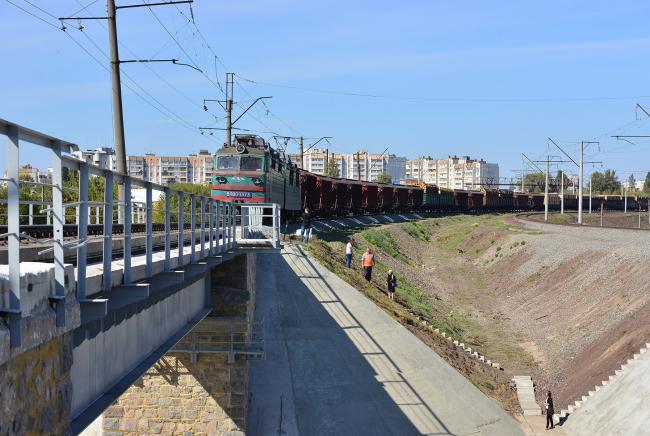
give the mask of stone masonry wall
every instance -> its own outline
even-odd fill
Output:
[[[248,388],[248,362],[242,358],[237,358],[234,364],[227,364],[227,355],[217,354],[201,354],[196,363],[191,363],[188,355],[184,353],[169,353],[162,358],[120,397],[118,401],[105,411],[103,423],[105,435],[171,434],[214,435],[245,429],[247,386]]]
[[[28,434],[41,435],[45,434],[62,435],[69,434],[71,400],[72,396],[72,384],[70,378],[70,371],[72,364],[72,352],[73,348],[72,333],[66,333],[18,355],[0,367],[0,434]]]
[[[103,414],[103,434],[113,436],[148,434],[197,435],[243,434],[246,427],[248,384],[248,360],[242,356],[237,356],[234,363],[228,363],[228,355],[224,353],[198,353],[195,362],[191,362],[190,352],[169,352],[152,367],[114,403]],[[224,349],[225,339],[230,337],[229,330],[230,320],[252,321],[255,289],[255,254],[246,254],[238,257],[217,267],[211,273],[211,280],[213,312],[180,341],[176,349],[190,349],[193,341],[203,350]]]

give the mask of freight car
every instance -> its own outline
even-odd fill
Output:
[[[258,135],[235,135],[233,146],[220,148],[215,155],[212,184],[212,198],[238,203],[251,202],[268,202],[281,204],[283,218],[288,219],[299,216],[304,207],[309,207],[318,217],[343,216],[374,213],[470,211],[475,212],[488,211],[507,212],[544,210],[545,195],[537,193],[519,193],[506,190],[486,189],[468,191],[451,189],[414,181],[408,185],[399,185],[378,183],[323,176],[299,169],[283,153],[275,150]],[[630,196],[608,195],[591,197],[592,210],[600,209],[601,205],[607,210],[624,210],[626,201],[628,211],[648,209],[648,199]],[[564,195],[564,210],[576,210],[579,199],[574,195]],[[561,202],[560,195],[550,194],[548,200],[550,210],[559,210]],[[588,211],[590,199],[583,196],[583,208]]]

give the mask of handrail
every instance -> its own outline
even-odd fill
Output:
[[[131,252],[132,224],[135,216],[146,225],[145,238],[145,276],[153,276],[153,211],[163,210],[165,219],[164,271],[185,265],[184,221],[189,214],[190,230],[191,263],[206,257],[237,251],[238,241],[248,237],[257,242],[270,243],[275,249],[280,247],[280,208],[279,204],[257,203],[237,204],[183,191],[96,166],[66,154],[79,149],[76,145],[0,118],[0,134],[7,136],[7,176],[1,180],[7,182],[7,199],[0,199],[0,204],[6,205],[7,230],[0,238],[8,238],[7,247],[9,286],[9,296],[0,301],[0,315],[7,317],[10,333],[10,347],[21,346],[21,318],[28,315],[21,311],[21,297],[24,291],[21,287],[20,240],[25,239],[41,243],[52,243],[51,247],[40,249],[39,255],[52,252],[54,272],[55,294],[50,296],[56,312],[56,326],[61,327],[66,325],[66,285],[64,255],[66,250],[76,250],[77,279],[75,296],[79,301],[86,298],[87,249],[89,240],[103,240],[102,262],[103,266],[102,290],[109,290],[117,284],[112,282],[113,253],[112,239],[123,239],[122,284],[131,284]],[[20,145],[22,141],[47,148],[52,160],[51,183],[46,183],[20,180]],[[29,226],[33,225],[34,205],[40,206],[54,235],[51,239],[40,239],[21,231],[21,205],[29,208]],[[52,187],[52,201],[32,201],[20,200],[20,183]],[[103,201],[89,201],[89,180],[91,176],[104,178]],[[79,172],[79,189],[63,185],[63,168]],[[77,239],[64,241],[64,226],[68,217],[74,217],[77,228]],[[93,206],[96,226],[102,218],[103,235],[88,236],[88,227]],[[133,185],[146,189],[146,201],[136,202],[130,198]],[[114,182],[124,186],[125,201],[116,201],[113,196]],[[171,210],[170,199],[173,195],[180,199],[190,198],[191,211],[179,200],[177,210]],[[164,208],[154,207],[153,190],[165,193]],[[63,190],[77,192],[78,200],[67,203],[63,201]],[[114,209],[118,211],[118,224],[123,226],[121,235],[113,234]],[[178,235],[178,250],[172,260],[171,235]],[[65,214],[68,208],[76,208],[75,214]],[[172,224],[178,224],[180,230],[172,231]],[[172,214],[177,217],[178,223],[171,223]]]

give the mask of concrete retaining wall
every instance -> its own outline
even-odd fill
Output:
[[[72,412],[74,416],[82,411],[84,407],[99,397],[115,381],[121,378],[172,335],[186,324],[204,308],[206,279],[203,278],[151,305],[144,307],[131,308],[109,313],[108,317],[83,326],[75,331],[75,346],[73,354],[72,377],[73,383]]]

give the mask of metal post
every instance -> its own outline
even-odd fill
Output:
[[[132,211],[131,188],[131,178],[124,175],[124,193],[125,203],[123,212],[124,220],[124,233],[123,231],[124,239],[124,256],[123,279],[123,284],[130,284],[132,280],[131,277],[131,246],[132,248],[131,239]]]
[[[241,208],[241,238],[246,240],[249,236],[250,218],[249,219],[250,209],[246,205],[242,205]]]
[[[191,249],[190,256],[190,263],[196,263],[195,252],[195,237],[196,215],[196,211],[195,198],[194,194],[190,194],[191,208],[191,214],[190,218],[191,224],[191,240],[190,245]]]
[[[545,206],[545,211],[544,220],[547,221],[548,219],[549,200],[548,195],[549,176],[550,156],[547,156],[546,164],[545,181],[545,200],[544,198]]]
[[[208,251],[209,256],[213,256],[214,254],[214,227],[213,229],[214,223],[213,219],[214,209],[214,200],[210,199],[209,202],[209,224],[208,222],[209,230],[209,253]]]
[[[273,208],[272,210],[273,214],[273,218],[272,222],[273,226],[273,241],[272,243],[274,248],[278,248],[277,245],[278,245],[279,237],[279,229],[277,217],[279,212],[278,204],[274,203],[273,204]]]
[[[52,206],[53,216],[53,254],[55,278],[56,314],[56,326],[59,327],[65,325],[65,279],[63,226],[65,225],[65,210],[63,204],[63,169],[61,157],[61,143],[55,143],[52,147],[52,196],[53,202]]]
[[[237,209],[235,205],[233,203],[232,208],[232,218],[231,227],[232,231],[231,236],[231,249],[235,250],[236,246],[236,223]]]
[[[232,147],[232,121],[233,91],[234,73],[226,73],[226,143],[227,147]]]
[[[153,267],[152,263],[153,259],[153,241],[152,237],[153,227],[153,212],[152,191],[152,187],[151,183],[146,183],[146,273],[147,277],[151,277],[153,274]]]
[[[28,223],[29,225],[33,225],[33,203],[30,203],[28,206],[29,211],[28,212]]]
[[[88,203],[88,184],[89,174],[87,164],[84,162],[79,165],[79,190],[80,212],[78,226],[78,234],[79,244],[77,248],[77,299],[82,300],[86,298],[86,281],[87,249]]]
[[[627,214],[627,183],[624,187],[624,213]]]
[[[166,187],[164,191],[165,199],[165,250],[164,271],[171,271],[170,255],[171,241],[171,231],[170,208],[170,190]]]
[[[7,182],[8,194],[7,204],[8,224],[8,267],[10,292],[9,299],[9,305],[10,347],[18,347],[21,343],[20,319],[21,301],[20,274],[20,217],[19,196],[20,192],[19,183],[19,129],[15,126],[10,126],[7,133],[8,139],[8,153],[7,170],[9,181]]]
[[[303,169],[304,167],[304,139],[302,135],[300,138],[300,168]]]
[[[578,205],[578,224],[583,224],[583,182],[583,162],[584,142],[580,142],[580,153],[579,176],[579,184]]]
[[[95,209],[95,224],[100,224],[100,206],[96,206]],[[48,219],[48,225],[49,223],[49,217]]]
[[[600,215],[600,225],[602,228],[603,224],[603,216],[604,204],[605,203],[601,202]]]
[[[216,252],[222,254],[223,254],[223,244],[220,240],[221,234],[223,227],[222,223],[223,219],[222,214],[222,202],[217,200],[216,207],[216,247]],[[650,212],[649,215],[650,218]]]
[[[120,66],[117,35],[116,14],[115,0],[107,0],[107,7],[108,29],[110,53],[110,62],[112,86],[113,108],[113,121],[116,152],[116,169],[118,173],[127,174],[123,113],[121,87]],[[122,186],[118,186],[118,198],[120,202],[125,202],[124,190]]]
[[[232,205],[231,203],[227,203],[227,249],[230,250],[232,249]]]
[[[180,267],[184,266],[184,195],[183,191],[178,191],[178,200],[179,204],[178,213],[178,262],[177,266]]]
[[[104,206],[103,227],[104,231],[103,242],[103,290],[110,290],[112,286],[111,279],[112,245],[112,237],[113,207],[114,203],[113,196],[113,172],[109,171],[105,172]]]
[[[205,197],[201,196],[200,201],[200,209],[201,207],[200,216],[200,258],[205,257],[204,249],[205,241],[205,203],[204,198]]]
[[[560,212],[563,216],[564,214],[564,171],[562,171],[562,184],[560,187],[561,194],[560,195]]]
[[[592,175],[590,175],[589,190],[589,214],[593,213],[592,212]]]

